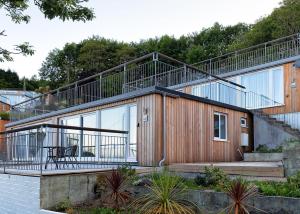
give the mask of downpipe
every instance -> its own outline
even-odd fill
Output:
[[[163,157],[159,162],[159,167],[162,167],[164,162],[165,162],[166,158],[166,95],[164,92],[163,97]]]

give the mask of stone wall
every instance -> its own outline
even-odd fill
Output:
[[[38,177],[25,176],[4,174],[0,174],[0,214],[33,214],[40,213],[40,178]]]

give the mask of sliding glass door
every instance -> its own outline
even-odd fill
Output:
[[[113,161],[136,161],[137,151],[137,108],[135,104],[129,104],[116,107],[104,109],[90,113],[63,118],[61,120],[61,124],[71,126],[75,126],[87,128],[96,128],[112,130],[128,131],[128,134],[113,133],[107,132],[102,132],[100,133],[92,131],[85,131],[66,129],[63,132],[63,137],[62,137],[64,146],[78,145],[78,157],[93,157],[107,161],[109,159]]]

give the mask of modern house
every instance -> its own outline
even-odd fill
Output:
[[[5,143],[0,152],[0,187],[5,196],[0,198],[1,204],[0,213],[39,213],[41,208],[48,208],[67,198],[74,202],[80,202],[90,197],[97,174],[125,163],[133,164],[140,170],[146,170],[150,167],[166,165],[181,172],[192,170],[199,173],[200,164],[225,164],[226,169],[233,174],[242,172],[246,175],[284,177],[282,161],[258,164],[238,162],[242,160],[245,152],[253,152],[261,143],[271,147],[279,146],[285,141],[300,137],[300,33],[238,51],[191,65],[155,52],[99,73],[95,75],[17,104],[13,105],[10,112],[11,120],[6,126],[6,131],[1,134],[0,140]]]
[[[129,163],[144,167],[189,163],[230,162],[243,160],[243,152],[252,152],[260,143],[274,148],[287,140],[300,137],[300,95],[300,34],[296,34],[191,65],[184,63],[160,53],[152,53],[68,85],[17,104],[12,106],[11,115],[11,122],[7,124],[4,136],[6,146],[2,151],[5,157],[2,173],[41,175],[81,172],[113,167],[120,164]],[[47,182],[41,178],[40,182]]]

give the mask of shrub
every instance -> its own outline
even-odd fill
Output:
[[[0,119],[5,120],[10,120],[10,116],[8,112],[0,112]]]
[[[261,144],[256,148],[256,152],[261,153],[281,153],[283,149],[282,146],[278,146],[272,149],[267,147],[266,145],[261,145]]]
[[[300,171],[298,171],[295,175],[288,177],[288,178],[287,180],[289,184],[294,186],[299,189],[300,189]]]
[[[258,193],[257,189],[253,184],[249,184],[243,180],[239,178],[240,179],[233,180],[227,188],[226,186],[226,191],[227,195],[231,198],[232,202],[225,210],[228,210],[228,213],[240,214],[244,214],[249,213],[248,208],[252,207],[258,210],[258,209],[248,204],[247,202],[250,198],[255,197]]]
[[[126,176],[121,173],[121,172],[117,170],[113,170],[110,176],[106,176],[106,183],[108,190],[109,194],[109,198],[113,201],[114,207],[115,208],[119,209],[120,207],[120,205],[124,205],[130,198],[130,196],[129,192],[125,190],[126,186]]]
[[[68,199],[66,199],[62,201],[57,204],[55,208],[56,211],[63,212],[67,211],[72,208],[70,207],[72,206],[70,200]]]
[[[226,175],[222,169],[215,167],[205,167],[204,172],[205,173],[204,176],[198,175],[194,180],[197,185],[200,185],[205,187],[212,186],[216,186],[218,185],[225,186],[225,185],[228,181],[229,180],[227,175]]]
[[[144,194],[133,201],[131,205],[132,209],[136,210],[136,212],[146,214],[180,214],[178,213],[187,214],[191,214],[198,213],[198,207],[193,203],[189,201],[184,198],[187,194],[187,190],[183,183],[181,178],[177,176],[172,176],[168,171],[163,171],[159,176],[155,175],[155,176],[152,180],[152,185],[146,187],[149,189],[149,193]]]
[[[297,197],[300,197],[300,189],[297,183],[289,181],[287,182],[282,182],[268,181],[264,181],[262,182],[257,182],[256,185],[258,186],[259,190],[259,192],[263,194],[263,195],[274,196]]]
[[[132,167],[132,166],[128,164],[124,164],[124,165],[118,167],[117,169],[122,175],[126,177],[126,179],[132,182],[135,182],[133,181],[137,180],[136,170],[133,168]]]

